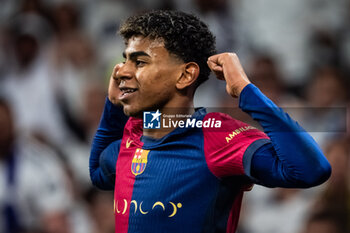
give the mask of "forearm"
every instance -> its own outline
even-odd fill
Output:
[[[99,126],[93,140],[91,150],[89,163],[90,177],[93,183],[95,184],[101,180],[102,180],[101,176],[103,175],[100,166],[100,156],[103,151],[113,142],[122,138],[124,127],[128,119],[128,118],[123,112],[122,107],[117,106],[113,105],[106,97],[106,102]]]
[[[263,128],[265,133],[271,138],[271,147],[265,146],[264,149],[256,152],[251,159],[250,175],[257,179],[260,184],[271,187],[281,186],[282,187],[309,187],[317,185],[328,179],[331,169],[329,164],[318,145],[309,134],[292,119],[283,110],[279,108],[270,100],[261,93],[254,85],[250,84],[244,88],[240,96],[240,108],[247,113],[254,119],[258,121]]]

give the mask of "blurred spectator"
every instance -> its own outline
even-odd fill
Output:
[[[350,178],[349,170],[350,165],[349,154],[350,156],[349,142],[349,138],[338,138],[329,143],[326,148],[325,152],[332,167],[332,174],[330,178],[324,186],[322,191],[315,200],[310,209],[304,229],[299,232],[302,233],[330,233],[328,232],[337,233],[348,233],[350,230],[349,226],[350,218],[350,183],[349,176]]]
[[[349,23],[344,23],[345,22],[349,22],[350,20],[350,1],[347,1],[347,4],[345,8],[347,11],[347,13],[343,23],[342,23],[342,27],[343,27],[339,34],[341,35],[340,38],[340,56],[339,61],[340,59],[340,65],[345,71],[348,75],[350,72],[350,27]]]
[[[31,13],[35,14],[42,15],[46,14],[47,11],[44,8],[41,1],[39,0],[24,0],[22,1],[21,2],[20,9],[19,9],[21,13]]]
[[[309,14],[306,2],[302,0],[288,1],[290,0],[271,1],[249,0],[251,1],[235,1],[235,6],[234,10],[237,15],[238,20],[238,24],[241,30],[240,41],[242,47],[245,47],[248,52],[247,57],[250,53],[259,52],[273,54],[277,57],[281,67],[281,71],[287,84],[292,85],[296,85],[304,82],[304,79],[308,72],[310,61],[308,50],[309,26],[306,18]]]
[[[233,1],[225,0],[218,0],[214,1],[208,0],[194,0],[190,1],[184,0],[178,0],[173,2],[176,9],[182,10],[189,13],[195,13],[206,23],[207,23],[213,33],[216,37],[216,43],[218,52],[234,51],[237,52],[236,30],[237,30],[234,13],[231,9]]]
[[[250,79],[266,96],[279,105],[282,100],[282,95],[285,93],[283,81],[276,64],[272,57],[265,55],[258,55],[253,58],[252,64],[249,70],[248,69],[249,74],[248,75]]]
[[[315,71],[311,81],[307,89],[307,100],[310,106],[315,107],[327,107],[342,106],[346,103],[347,91],[347,83],[338,69],[334,67],[325,66]]]
[[[90,83],[89,85],[85,85],[85,87],[81,96],[83,105],[78,119],[77,119],[80,126],[82,140],[72,140],[63,147],[62,148],[63,155],[65,159],[71,170],[71,178],[74,183],[74,187],[79,196],[85,192],[91,187],[91,183],[88,168],[89,163],[88,159],[90,151],[90,144],[95,131],[99,123],[103,108],[106,96],[105,88],[101,85],[98,85],[94,83]]]
[[[343,228],[340,227],[338,223],[338,217],[342,217],[333,214],[329,212],[325,211],[326,212],[321,212],[313,215],[308,219],[306,227],[301,233],[348,233],[348,231]]]
[[[105,99],[107,95],[105,86],[100,83],[91,83],[90,85],[86,87],[85,91],[83,94],[84,103],[83,106],[83,113],[86,113],[81,115],[81,117],[87,137],[87,142],[91,142],[94,135],[97,127],[98,127],[102,113],[104,107]]]
[[[308,42],[308,46],[312,55],[310,58],[312,67],[318,67],[326,65],[340,65],[341,61],[341,56],[342,38],[346,24],[343,23],[348,20],[346,15],[348,6],[347,0],[335,0],[331,2],[326,0],[311,0],[306,4],[310,10],[307,19],[310,25],[310,36]]]
[[[315,194],[314,190],[307,190],[285,189],[280,188],[276,189],[270,189],[256,185],[253,190],[245,194],[243,205],[244,210],[240,222],[240,231],[247,233],[293,233],[300,232],[304,224]]]
[[[340,38],[338,34],[324,30],[319,29],[314,31],[310,39],[310,47],[312,50],[311,66],[315,67],[319,67],[327,65],[340,65],[341,61],[340,60]]]
[[[53,9],[53,21],[54,27],[56,31],[56,36],[60,38],[67,36],[68,36],[72,33],[75,33],[80,27],[81,22],[80,21],[80,17],[79,12],[77,8],[73,3],[69,2],[64,2],[60,4],[57,4]]]
[[[330,56],[337,55],[337,51],[333,50],[334,44],[338,41],[337,37],[339,29],[345,25],[347,21],[346,16],[347,0],[337,0],[333,1],[319,0],[304,1],[302,0],[290,1],[286,0],[278,1],[267,1],[251,0],[249,1],[235,1],[235,6],[234,10],[238,18],[237,22],[238,26],[241,30],[241,46],[246,48],[247,52],[253,52],[260,51],[274,54],[278,57],[285,80],[288,85],[302,85],[307,79],[315,60],[325,60],[329,61]],[[331,35],[327,40],[323,40],[321,35]],[[319,57],[320,53],[330,55],[326,57]],[[333,61],[339,58],[331,57]]]
[[[189,13],[194,13],[204,21],[210,28],[216,38],[216,45],[218,53],[222,52],[231,51],[237,52],[237,44],[236,37],[238,33],[237,28],[236,20],[231,10],[233,1],[223,0],[214,1],[206,0],[193,0],[189,1],[185,0],[178,0],[174,2],[175,8]],[[199,87],[199,88],[195,95],[195,105],[199,107],[210,107],[209,111],[218,111],[218,108],[229,114],[232,112],[229,108],[237,105],[234,100],[227,98],[228,96],[225,91],[225,83],[217,80],[217,79],[213,74],[208,81]]]
[[[18,31],[18,33],[25,34],[29,34],[35,36],[37,40],[41,47],[43,47],[47,41],[51,38],[53,32],[51,24],[49,18],[50,18],[48,9],[44,5],[40,0],[21,0],[19,6],[17,10],[11,19],[12,28]]]
[[[17,1],[9,0],[3,0],[1,1],[0,16],[0,24],[1,24],[7,20],[12,16],[16,9],[16,7],[18,3]]]
[[[342,229],[341,233],[342,232],[346,233],[350,231],[350,205],[349,207],[350,199],[350,160],[349,139],[344,138],[340,138],[330,143],[330,144],[326,150],[326,154],[330,163],[332,167],[332,174],[329,180],[326,184],[325,189],[317,200],[311,211],[313,215],[319,215],[326,212],[330,219],[336,219],[335,223],[338,229]]]
[[[9,106],[4,100],[0,100],[0,187],[0,206],[1,210],[0,223],[0,231],[8,233],[29,232],[64,233],[71,233],[68,221],[68,210],[71,203],[71,198],[63,171],[59,161],[55,154],[48,148],[36,141],[16,134],[14,130],[15,126]]]
[[[85,13],[84,24],[85,31],[94,42],[94,46],[97,50],[98,62],[101,63],[103,69],[108,70],[112,68],[116,64],[123,61],[122,54],[124,50],[124,42],[116,33],[122,21],[133,12],[140,8],[144,10],[145,1],[136,0],[122,1],[107,1],[94,2],[94,4],[90,4]]]
[[[348,87],[347,83],[340,73],[339,70],[333,67],[323,67],[315,71],[314,75],[306,89],[306,101],[305,105],[307,106],[305,113],[302,120],[306,130],[311,132],[316,141],[321,145],[322,145],[330,139],[337,136],[338,134],[345,133],[346,129],[346,100]]]
[[[11,34],[9,28],[6,26],[1,26],[0,24],[0,84],[9,71],[12,67],[13,63],[13,59],[11,51]]]
[[[335,0],[331,2],[326,0],[310,0],[304,4],[310,11],[308,17],[308,21],[311,26],[311,29],[316,30],[321,29],[326,30],[333,34],[338,31],[342,29],[345,25],[344,23],[346,19],[349,9],[349,4],[348,0]]]
[[[214,1],[208,0],[193,0],[198,11],[199,15],[209,26],[216,37],[217,48],[218,52],[223,52],[230,51],[236,48],[235,33],[236,28],[231,25],[235,23],[235,18],[230,10],[230,6],[231,2],[227,0],[218,0]]]
[[[101,76],[97,72],[98,63],[96,57],[96,52],[92,42],[88,36],[84,35],[80,27],[78,11],[76,6],[70,3],[64,3],[60,5],[57,5],[54,9],[55,14],[54,21],[57,30],[57,34],[54,41],[50,44],[51,58],[50,56],[51,77],[54,84],[54,94],[59,103],[60,110],[63,114],[65,122],[78,139],[85,140],[83,125],[80,123],[84,102],[83,92],[89,85]]]
[[[93,188],[87,194],[87,200],[89,204],[91,214],[96,221],[95,231],[92,233],[114,233],[115,231],[115,226],[114,219],[113,210],[114,206],[109,203],[113,203],[113,193],[111,192],[98,191],[97,189]]]
[[[51,78],[52,74],[49,71],[45,56],[36,35],[18,32],[14,34],[13,41],[14,41],[13,50],[15,61],[13,67],[4,78],[0,86],[3,93],[5,93],[14,111],[14,116],[18,127],[26,134],[36,135],[43,138],[47,138],[49,142],[58,145],[62,144],[66,137],[66,128],[63,123],[54,95],[53,87]],[[31,22],[22,22],[29,24]]]
[[[63,40],[59,41],[53,46],[54,51],[53,55],[56,63],[52,68],[52,77],[54,84],[54,92],[57,99],[60,104],[60,109],[64,116],[66,124],[68,124],[78,138],[82,138],[81,131],[82,125],[78,124],[81,117],[84,99],[83,93],[89,84],[98,78],[95,59],[94,49],[88,39],[82,35],[74,34],[70,37],[67,37]]]

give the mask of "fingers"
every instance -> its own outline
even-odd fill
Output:
[[[226,54],[224,53],[220,54],[218,54],[210,56],[208,59],[208,61],[211,61],[217,64],[223,65],[221,64],[221,60],[220,58]]]
[[[237,54],[235,53],[230,53],[226,52],[228,53],[223,53],[214,55],[209,57],[208,60],[209,61],[221,66],[224,65],[225,62],[232,61],[237,61],[239,60]]]
[[[217,78],[221,80],[224,80],[223,67],[222,65],[218,63],[217,55],[216,55],[209,57],[207,62],[208,66],[214,73]]]
[[[113,69],[112,73],[111,78],[117,79],[118,78],[117,74],[119,70],[123,64],[124,63],[118,63],[120,64],[116,64]]]
[[[217,64],[217,63],[212,60],[210,60],[208,59],[207,63],[210,69],[215,72],[222,72],[223,70],[222,66]]]
[[[108,92],[108,97],[111,102],[116,105],[120,104],[118,100],[118,97],[120,93],[119,86],[121,80],[120,79],[118,75],[118,72],[123,64],[121,63],[114,65],[114,67],[109,81]]]
[[[119,86],[121,80],[120,79],[118,75],[118,72],[123,64],[124,63],[118,63],[120,64],[116,64],[113,69],[110,79],[110,83],[109,85],[110,87],[115,86],[115,87]]]

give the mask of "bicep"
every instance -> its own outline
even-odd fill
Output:
[[[313,171],[307,171],[306,167],[307,165],[299,162],[293,155],[297,155],[292,152],[288,155],[289,159],[288,162],[284,160],[282,156],[278,154],[274,148],[272,143],[268,143],[259,148],[252,156],[250,177],[258,184],[268,187],[300,188],[308,186],[301,181],[300,180],[300,176],[314,176]]]
[[[249,169],[247,166],[246,171],[247,175],[256,183],[269,187],[284,186],[287,182],[284,174],[283,163],[279,159],[273,146],[272,143],[267,143],[258,148],[254,153],[250,155],[250,160]]]

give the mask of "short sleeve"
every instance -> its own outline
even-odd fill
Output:
[[[203,122],[210,121],[220,122],[220,124],[216,124],[217,127],[203,128],[204,144],[204,152],[206,161],[209,169],[215,176],[220,178],[223,177],[237,175],[244,175],[243,157],[246,152],[253,155],[254,150],[258,149],[258,145],[262,145],[269,140],[267,135],[256,128],[233,118],[228,115],[221,113],[209,113],[204,117]]]

